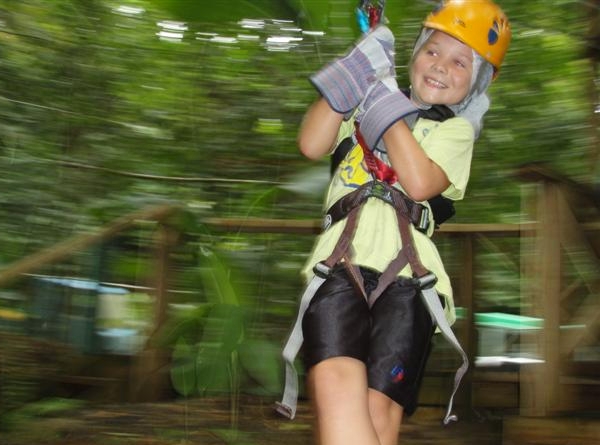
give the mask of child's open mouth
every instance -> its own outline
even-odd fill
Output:
[[[442,89],[446,88],[446,85],[432,78],[428,77],[425,78],[425,83],[429,86],[438,89]]]

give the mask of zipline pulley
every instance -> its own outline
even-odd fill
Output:
[[[376,26],[384,21],[384,14],[385,0],[378,0],[376,3],[371,0],[360,0],[356,12],[356,16],[359,28],[362,33],[367,33]]]

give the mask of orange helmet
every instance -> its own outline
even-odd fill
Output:
[[[511,40],[511,28],[507,17],[501,9],[490,0],[444,0],[439,6],[426,17],[423,26],[444,32],[468,45],[486,60],[494,66],[496,72],[499,70]]]

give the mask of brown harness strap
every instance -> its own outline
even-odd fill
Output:
[[[342,261],[351,279],[356,291],[366,299],[367,297],[364,287],[362,276],[358,268],[352,264],[351,257],[351,244],[357,224],[360,206],[356,206],[348,210],[346,224],[330,256],[324,261],[316,265],[315,270],[319,270],[319,266],[325,266],[325,274],[328,274],[333,267]]]
[[[408,263],[411,267],[414,277],[419,279],[431,274],[422,264],[414,246],[414,242],[410,229],[411,222],[418,230],[426,231],[428,226],[428,208],[411,200],[399,190],[383,181],[396,182],[396,177],[391,168],[375,157],[365,144],[357,125],[356,130],[357,139],[363,150],[364,158],[375,179],[361,186],[356,190],[338,200],[328,209],[325,220],[326,229],[332,224],[346,217],[346,225],[331,255],[322,263],[328,271],[342,260],[354,286],[358,293],[363,296],[371,307],[390,284],[396,280],[399,273]],[[351,259],[351,243],[356,229],[359,211],[363,205],[370,197],[376,197],[391,205],[395,209],[397,218],[402,246],[396,257],[392,260],[381,274],[376,287],[368,296],[365,290],[363,280],[358,266],[353,265]],[[419,280],[414,281],[418,284]]]
[[[412,200],[399,190],[390,185],[398,180],[393,169],[375,156],[365,142],[356,123],[355,135],[362,149],[364,159],[374,179],[336,201],[327,211],[324,225],[325,229],[329,228],[332,224],[346,217],[346,225],[331,255],[323,262],[316,265],[315,270],[324,265],[327,273],[339,262],[343,259],[344,265],[358,293],[364,297],[371,307],[391,283],[395,281],[399,273],[408,263],[412,269],[416,284],[420,284],[425,278],[433,275],[424,267],[419,258],[410,229],[411,222],[416,229],[426,232],[429,224],[429,209],[422,205]],[[380,199],[393,207],[396,211],[402,246],[397,256],[393,259],[380,276],[376,287],[368,296],[365,291],[363,279],[358,266],[352,264],[351,256],[351,244],[357,224],[359,210],[367,200],[372,197]]]
[[[342,261],[357,292],[366,299],[371,307],[389,285],[396,280],[399,273],[408,263],[411,267],[414,276],[418,278],[430,273],[422,264],[414,245],[414,241],[409,227],[414,218],[408,204],[413,203],[403,196],[404,199],[383,199],[395,208],[402,246],[396,257],[389,264],[380,276],[377,287],[368,295],[365,290],[362,276],[358,267],[352,264],[351,244],[357,225],[360,209],[369,197],[377,197],[381,199],[380,195],[372,195],[366,196],[358,189],[355,196],[351,196],[343,203],[339,201],[334,205],[339,209],[348,210],[346,224],[330,256],[320,264],[324,265],[328,271],[338,263]],[[379,183],[386,190],[393,189],[386,184]],[[397,193],[401,194],[400,190],[394,189]]]
[[[399,273],[409,263],[413,272],[416,277],[422,277],[429,273],[429,272],[422,264],[414,246],[414,240],[410,231],[408,218],[397,207],[396,212],[400,233],[402,243],[402,247],[395,259],[391,261],[379,278],[378,284],[374,290],[369,294],[368,299],[369,306],[372,307],[376,301],[389,285],[396,280]]]
[[[353,236],[356,229],[360,207],[356,207],[351,209],[347,216],[346,224],[335,247],[330,255],[323,263],[326,266],[330,269],[340,262],[341,259],[348,255],[350,249]]]
[[[325,215],[324,227],[325,229],[346,217],[353,208],[360,206],[370,197],[376,197],[396,208],[401,208],[407,215],[417,230],[426,232],[429,226],[429,209],[423,205],[411,200],[399,190],[379,180],[372,180],[360,186],[353,191],[343,196],[330,206]]]

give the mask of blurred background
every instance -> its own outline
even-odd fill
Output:
[[[271,417],[270,404],[279,398],[284,378],[280,352],[293,321],[303,284],[299,272],[319,230],[322,196],[329,176],[329,161],[311,162],[299,155],[294,140],[305,109],[317,96],[306,78],[358,39],[354,0],[155,0],[122,2],[109,0],[0,0],[0,393],[0,443],[166,443],[266,443],[310,439],[310,417],[302,404],[299,421],[288,423]],[[598,141],[600,30],[600,1],[538,1],[503,0],[499,3],[512,21],[513,41],[499,77],[490,90],[492,104],[475,151],[469,189],[454,218],[434,235],[454,281],[459,318],[455,328],[473,363],[457,403],[478,444],[545,443],[544,434],[587,445],[600,437],[600,379],[599,146]],[[436,3],[431,0],[388,0],[385,12],[396,38],[398,83],[407,85],[406,65],[422,20]],[[423,388],[423,406],[443,410],[459,358],[443,339],[437,339]],[[427,414],[409,421],[405,434],[417,442],[433,417]],[[168,413],[149,410],[168,402]],[[464,438],[464,430],[449,433]]]

